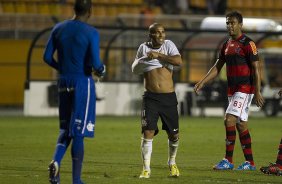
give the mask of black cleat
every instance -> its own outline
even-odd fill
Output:
[[[48,169],[49,173],[49,182],[52,184],[60,184],[59,177],[59,166],[57,162],[53,160],[52,160],[50,164],[49,165]]]
[[[271,165],[262,167],[261,166],[260,171],[263,172],[265,174],[273,175],[282,176],[282,169],[280,169],[278,165],[274,163],[275,164],[271,163],[269,164]]]

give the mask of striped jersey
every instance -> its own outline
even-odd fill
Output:
[[[249,94],[253,94],[255,90],[254,71],[253,71],[251,63],[259,60],[257,49],[255,44],[253,40],[252,40],[243,33],[240,37],[235,40],[231,39],[231,38],[226,41],[223,45],[221,50],[219,54],[219,59],[224,61],[226,63],[226,67],[228,86],[228,96],[232,96],[236,92],[240,92]]]

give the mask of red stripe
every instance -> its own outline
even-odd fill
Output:
[[[246,130],[240,133],[240,137],[242,137],[250,133],[248,132],[250,131]]]
[[[235,126],[229,126],[231,127],[226,127],[226,130],[229,131],[235,131],[236,130]]]
[[[247,94],[242,105],[244,108],[246,101],[246,100],[248,97],[248,96]],[[240,117],[241,117],[243,109],[244,110],[246,109],[243,108],[241,108]],[[248,132],[245,134],[249,133],[247,129],[245,132]],[[244,132],[243,131],[243,133],[244,133]]]
[[[280,144],[279,147],[279,149],[282,149],[282,144]]]
[[[247,144],[251,144],[251,139],[247,139],[245,140],[241,140],[241,144],[246,145]]]
[[[247,99],[249,96],[250,95],[246,95],[246,96],[242,105],[244,107]],[[244,110],[246,109],[243,108],[241,108],[240,117],[241,117],[243,109]],[[248,130],[244,131],[246,132],[245,135],[249,133],[249,131]],[[242,134],[241,136],[243,136]],[[243,133],[244,133],[244,132],[243,131]]]
[[[232,157],[228,156],[225,156],[226,159],[231,163],[233,163]]]
[[[230,145],[226,146],[226,151],[233,151],[234,149],[234,145]]]
[[[278,160],[282,160],[282,155],[278,155],[277,158]]]
[[[230,66],[227,66],[227,76],[230,77],[246,76],[250,76],[251,72],[250,67],[249,69],[248,65],[234,65]]]
[[[234,136],[227,136],[227,140],[231,141],[236,140],[236,135]]]
[[[235,86],[228,87],[228,96],[232,96],[235,92],[240,92],[248,94],[254,94],[255,90],[255,87],[250,85],[239,85],[237,86],[233,87]]]
[[[251,155],[252,153],[252,149],[248,148],[249,149],[245,149],[243,150],[244,154],[248,154]]]

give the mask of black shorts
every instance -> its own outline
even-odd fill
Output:
[[[159,93],[145,92],[143,96],[143,99],[141,115],[141,121],[142,133],[146,130],[155,130],[155,135],[159,132],[157,124],[159,118],[160,116],[162,123],[162,129],[165,130],[171,134],[177,134],[179,131],[179,119],[178,115],[177,104],[178,104],[175,92],[169,93]]]

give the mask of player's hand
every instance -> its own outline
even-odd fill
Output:
[[[203,87],[204,86],[202,82],[198,82],[194,87],[194,90],[197,95],[199,95],[199,92]]]
[[[258,107],[262,107],[264,105],[265,101],[260,92],[257,92],[255,95],[255,102]]]
[[[92,74],[93,78],[95,79],[96,78],[101,79],[105,76],[106,72],[106,67],[104,64],[104,68],[102,72],[93,71]]]
[[[157,59],[159,57],[159,53],[154,51],[150,51],[146,53],[148,54],[147,55],[150,60],[155,59]]]

